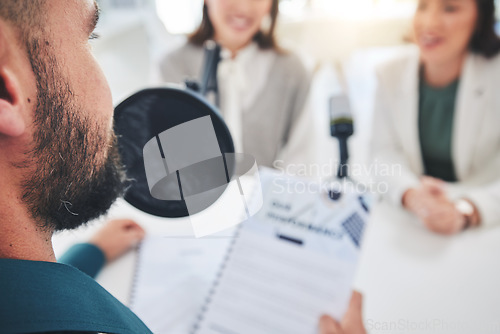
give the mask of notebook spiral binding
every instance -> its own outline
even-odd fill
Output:
[[[195,334],[199,328],[204,318],[204,314],[207,312],[213,296],[221,278],[224,272],[224,270],[232,254],[233,249],[238,238],[241,227],[244,221],[237,229],[231,242],[228,248],[212,285],[201,307],[198,315],[194,323],[193,328],[190,334]]]
[[[140,260],[141,256],[140,255],[143,243],[142,241],[137,245],[136,250],[136,256],[132,281],[128,300],[129,304],[129,308],[132,309],[133,308],[136,294],[136,290],[138,282],[139,277]]]
[[[216,289],[223,274],[226,266],[233,252],[234,247],[241,231],[243,224],[247,223],[250,218],[240,223],[235,232],[233,239],[230,244],[228,248],[213,283],[206,298],[201,307],[198,315],[194,323],[193,328],[189,334],[196,334],[199,329],[201,324],[204,319],[204,315],[208,310],[209,306],[211,302]],[[250,196],[249,202],[255,201],[256,198],[255,193]],[[243,216],[246,218],[246,215]],[[253,190],[256,191],[256,189]]]

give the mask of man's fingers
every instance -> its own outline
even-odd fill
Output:
[[[145,238],[145,232],[143,228],[141,226],[137,225],[138,226],[134,226],[126,230],[125,232],[131,241],[136,242],[138,242]]]
[[[138,228],[135,232],[134,231],[135,235],[137,241],[142,241],[140,240],[144,239],[145,235],[145,231],[141,228],[139,230]]]
[[[362,296],[358,291],[353,291],[350,301],[348,309],[343,319],[341,324],[342,328],[345,333],[354,334],[366,334],[365,328],[363,324],[362,309]]]
[[[111,224],[119,228],[119,233],[121,233],[126,240],[128,240],[130,244],[134,244],[144,239],[145,235],[145,230],[139,224],[132,220],[128,219],[118,219],[110,221],[110,225]]]
[[[138,224],[134,222],[133,224],[127,225],[127,228],[131,231],[138,233],[144,233],[144,230],[141,225]]]
[[[353,291],[352,296],[350,302],[349,308],[351,309],[361,310],[362,308],[362,294],[357,291]]]
[[[331,317],[327,315],[323,315],[320,319],[319,327],[320,331],[320,334],[343,334],[342,328],[341,328],[340,324]]]
[[[327,315],[323,315],[320,319],[319,326],[319,334],[343,334],[347,333],[358,334],[367,334],[363,324],[361,310],[362,312],[362,296],[358,291],[353,291],[350,301],[348,309],[343,319],[341,324],[331,317]]]
[[[128,219],[120,219],[116,220],[113,220],[109,222],[110,225],[114,225],[117,226],[126,231],[135,232],[144,231],[140,224],[132,220]]]
[[[109,223],[117,224],[124,228],[135,228],[139,226],[140,228],[140,225],[133,220],[129,219],[116,219],[118,220],[113,220]]]

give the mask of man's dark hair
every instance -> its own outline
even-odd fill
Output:
[[[46,0],[0,0],[0,18],[9,23],[17,30],[18,36],[18,41],[24,46],[29,45],[30,39],[42,30],[45,12],[45,6]]]
[[[500,39],[495,30],[495,5],[494,0],[476,0],[478,11],[478,16],[476,28],[469,45],[470,50],[486,57],[486,58],[490,58],[496,55],[500,52]]]

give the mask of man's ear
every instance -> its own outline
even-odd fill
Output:
[[[0,134],[12,137],[16,137],[21,135],[24,133],[26,126],[23,114],[22,91],[18,79],[13,71],[9,69],[9,62],[12,58],[9,54],[9,48],[13,45],[7,41],[7,35],[8,35],[4,29],[6,25],[0,22]]]
[[[13,75],[12,75],[6,70],[0,69],[0,133],[5,135],[14,137],[22,135],[25,130],[25,122],[22,116],[22,107],[19,95],[19,87]]]

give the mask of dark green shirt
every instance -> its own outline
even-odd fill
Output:
[[[435,88],[426,84],[423,78],[420,80],[419,93],[419,117],[418,124],[421,150],[423,161],[425,175],[431,176],[449,182],[457,182],[452,155],[452,139],[456,97],[459,82],[458,80],[443,88]]]
[[[63,256],[62,260],[70,265],[59,263],[6,259],[0,259],[0,333],[34,333],[51,332],[78,333],[82,332],[93,333],[99,332],[108,333],[151,333],[141,320],[97,283],[89,276],[76,268],[84,270],[94,276],[104,263],[104,256],[98,248],[89,244],[80,244],[73,247]]]
[[[81,244],[76,244],[69,248],[58,260],[58,262],[70,265],[76,268],[90,276],[90,277],[95,278],[99,271],[101,270],[105,263],[105,256],[101,249],[94,245],[89,243],[79,243]]]

